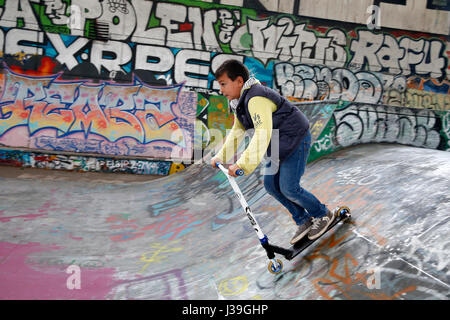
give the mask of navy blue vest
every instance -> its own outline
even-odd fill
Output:
[[[235,113],[238,119],[246,130],[255,129],[248,108],[248,103],[250,99],[256,96],[261,96],[269,99],[277,106],[277,110],[272,115],[273,129],[279,129],[279,158],[280,162],[286,159],[291,153],[297,147],[309,128],[309,121],[305,115],[296,107],[276,91],[260,84],[256,84],[244,91],[238,102]],[[266,155],[270,158],[271,145],[270,144]],[[272,134],[272,144],[274,136]]]

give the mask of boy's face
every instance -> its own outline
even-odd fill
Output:
[[[229,101],[236,99],[240,97],[241,90],[243,86],[244,82],[242,77],[238,76],[235,80],[231,80],[225,72],[224,74],[223,74],[217,78],[217,80],[220,86],[220,90],[223,96],[224,95]]]

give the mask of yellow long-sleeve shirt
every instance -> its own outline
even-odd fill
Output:
[[[254,125],[255,131],[253,136],[248,146],[237,161],[236,164],[242,169],[246,175],[251,174],[258,166],[262,160],[269,146],[272,135],[272,113],[277,110],[277,106],[270,100],[261,96],[257,96],[250,99],[248,105],[248,109]],[[245,134],[245,129],[236,116],[232,129],[231,130],[226,138],[225,142],[221,149],[216,155],[217,158],[224,163],[227,163],[234,155]]]

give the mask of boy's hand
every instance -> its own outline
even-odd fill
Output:
[[[229,175],[234,177],[238,177],[239,176],[235,173],[239,170],[242,170],[238,165],[234,164],[232,165],[228,168],[228,173]]]
[[[218,158],[212,158],[211,161],[211,166],[214,168],[218,168],[217,165],[217,163],[221,163],[220,162]]]

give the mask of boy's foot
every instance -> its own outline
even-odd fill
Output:
[[[293,237],[290,242],[293,245],[300,240],[306,235],[307,235],[310,230],[311,230],[312,224],[310,220],[308,220],[302,225],[298,226],[298,229]]]
[[[318,218],[313,218],[312,225],[311,229],[308,235],[309,240],[314,240],[318,238],[326,231],[329,226],[333,221],[335,217],[334,213],[327,209],[327,213],[324,217]]]

